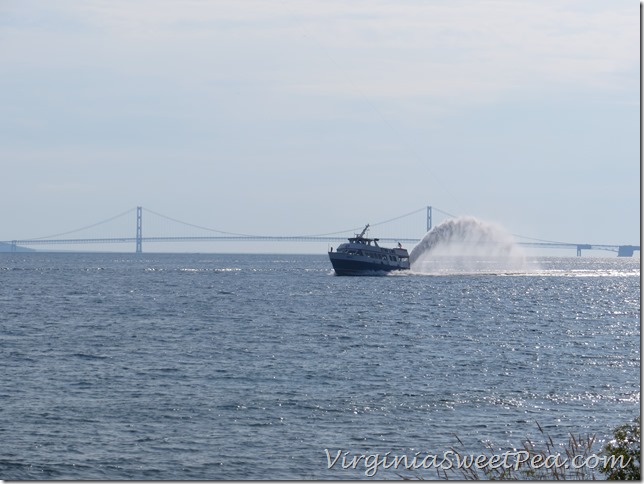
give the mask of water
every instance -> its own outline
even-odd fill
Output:
[[[537,271],[522,273],[417,274],[370,278],[333,276],[327,256],[249,255],[44,254],[0,254],[0,331],[1,371],[0,477],[4,479],[365,479],[364,466],[354,469],[328,468],[326,449],[331,452],[408,454],[443,451],[456,444],[455,433],[472,451],[483,450],[482,441],[491,441],[496,448],[519,447],[525,437],[539,438],[536,421],[558,442],[566,442],[567,433],[595,433],[606,440],[614,426],[633,420],[640,408],[640,259],[540,258]],[[398,478],[394,470],[378,473],[379,478]]]

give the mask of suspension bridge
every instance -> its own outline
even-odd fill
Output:
[[[122,213],[96,223],[65,232],[37,238],[8,240],[1,242],[10,246],[11,252],[23,251],[27,248],[43,246],[61,246],[131,244],[135,253],[142,253],[144,245],[183,242],[315,242],[334,243],[346,241],[346,238],[362,230],[363,227],[356,227],[336,232],[320,234],[284,236],[247,234],[223,231],[182,221],[139,206]],[[387,243],[405,243],[416,244],[435,224],[436,215],[449,219],[457,217],[435,207],[427,206],[387,220],[371,224],[380,230],[402,220],[413,220],[412,235],[393,237],[379,237],[380,241]],[[635,251],[640,251],[640,246],[632,245],[619,245],[584,243],[574,243],[544,240],[515,235],[519,246],[546,249],[575,249],[577,256],[581,256],[583,250],[603,250],[617,253],[618,257],[632,257]],[[135,214],[136,221],[134,234],[129,236],[80,237],[68,238],[67,236],[89,231]],[[195,235],[144,235],[143,212],[150,216],[199,232]],[[404,234],[398,227],[395,233]],[[422,213],[422,221],[418,218]]]

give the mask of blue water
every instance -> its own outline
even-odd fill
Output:
[[[482,450],[484,440],[499,448],[519,447],[525,437],[539,438],[536,421],[558,442],[565,442],[569,432],[609,437],[612,428],[640,414],[640,259],[542,258],[535,272],[339,277],[332,275],[327,256],[274,255],[1,254],[0,259],[0,375],[0,479],[365,479],[364,468],[329,468],[325,448],[332,452],[413,454],[418,451],[441,453],[462,439],[470,451]],[[376,477],[398,477],[385,471]]]

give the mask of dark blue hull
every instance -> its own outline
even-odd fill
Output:
[[[330,257],[333,268],[337,275],[344,276],[364,276],[368,275],[373,276],[384,275],[393,271],[404,270],[404,268],[380,262],[373,262],[357,260],[350,260]]]

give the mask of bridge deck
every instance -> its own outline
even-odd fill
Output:
[[[144,237],[84,238],[70,239],[48,239],[18,240],[6,241],[14,247],[18,246],[51,245],[109,244],[120,243],[130,243],[134,244],[149,243],[182,242],[306,242],[340,242],[345,241],[347,237],[333,236],[234,236],[198,236]],[[565,249],[569,248],[576,249],[579,255],[582,250],[604,250],[616,252],[622,256],[632,256],[634,251],[640,251],[640,246],[628,245],[594,244],[586,244],[555,242],[517,242],[518,245],[526,247],[556,249]],[[385,238],[379,238],[379,242],[390,243],[400,243],[415,244],[421,239],[413,238]]]

